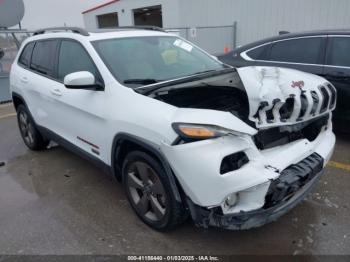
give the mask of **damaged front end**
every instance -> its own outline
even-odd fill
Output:
[[[210,209],[204,208],[194,204],[190,199],[186,200],[189,207],[192,217],[197,226],[206,228],[210,226],[214,226],[232,230],[242,230],[257,227],[274,221],[294,207],[302,201],[312,189],[318,180],[322,172],[324,161],[322,157],[316,153],[314,153],[300,162],[292,165],[281,172],[280,176],[275,180],[271,181],[265,197],[265,204],[261,208],[251,211],[243,211],[233,214],[223,214],[222,209],[218,207]]]
[[[333,86],[324,79],[313,75],[290,69],[263,67],[247,67],[189,81],[175,83],[154,89],[148,95],[156,99],[178,107],[176,114],[171,117],[176,127],[180,124],[196,131],[200,128],[215,134],[214,130],[224,130],[225,135],[194,139],[189,139],[175,129],[179,136],[171,145],[164,143],[161,149],[167,157],[174,172],[187,197],[187,203],[196,224],[203,227],[217,226],[229,229],[246,229],[259,226],[275,220],[295,206],[308,194],[319,178],[325,165],[331,157],[335,143],[331,120],[332,112],[336,105],[336,92]]]

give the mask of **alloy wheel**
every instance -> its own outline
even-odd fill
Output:
[[[161,181],[155,171],[145,162],[138,161],[131,164],[128,169],[127,176],[127,189],[128,189],[134,206],[139,214],[144,217],[152,221],[157,222],[162,220],[166,213],[166,208],[167,200],[165,191]]]
[[[23,136],[23,138],[28,145],[33,145],[34,141],[34,129],[33,125],[30,120],[28,115],[24,112],[22,110],[19,114],[19,124],[22,136]]]

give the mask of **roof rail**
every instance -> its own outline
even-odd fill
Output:
[[[44,34],[49,31],[53,32],[58,31],[72,31],[70,32],[80,34],[84,36],[89,36],[89,33],[84,29],[77,27],[52,27],[50,28],[45,28],[34,31],[33,35],[37,35]]]
[[[159,27],[150,25],[146,25],[142,26],[122,26],[114,28],[117,30],[120,29],[124,30],[124,29],[128,30],[126,29],[144,30],[149,30],[165,32],[165,30]]]

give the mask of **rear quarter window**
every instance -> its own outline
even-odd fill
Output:
[[[247,55],[251,58],[255,60],[268,60],[269,58],[269,53],[271,46],[271,44],[267,44],[259,47],[257,47],[247,52]]]
[[[34,45],[34,42],[30,42],[32,43],[28,43],[24,48],[19,58],[18,63],[22,65],[22,66],[29,67],[29,65],[33,49]]]

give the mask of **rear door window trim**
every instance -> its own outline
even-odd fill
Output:
[[[102,76],[96,64],[92,58],[90,54],[82,44],[78,41],[74,39],[70,38],[45,38],[47,39],[33,40],[29,42],[28,42],[22,50],[21,54],[21,56],[26,46],[31,43],[34,43],[33,49],[32,49],[30,57],[29,66],[26,66],[20,63],[18,58],[17,62],[17,66],[18,65],[24,69],[49,79],[57,82],[63,84],[63,81],[62,81],[57,78],[58,71],[57,73],[58,67],[58,58],[62,40],[65,40],[77,42],[85,51],[88,55],[94,65],[99,76],[99,79],[103,82],[101,83],[104,87],[105,86],[103,77]],[[57,40],[58,42],[57,48],[56,50],[55,57],[54,74],[56,77],[52,77],[48,75],[44,74],[41,73],[30,67],[31,62],[33,53],[33,51],[37,42],[42,41],[46,41],[49,40]]]
[[[303,63],[293,62],[287,62],[271,60],[260,60],[249,57],[247,53],[250,51],[263,46],[271,44],[271,45],[270,49],[275,43],[287,41],[294,40],[309,38],[326,38],[329,36],[325,35],[317,35],[313,36],[310,36],[296,37],[278,40],[265,43],[255,47],[249,49],[245,51],[240,54],[242,58],[248,61],[264,62],[269,63],[289,64],[298,65],[302,65],[315,66],[322,67],[325,65],[323,64]]]
[[[327,43],[325,58],[325,63],[328,63],[330,58],[330,51],[332,47],[334,38],[342,38],[340,37],[346,38],[350,38],[350,35],[329,35],[329,37]],[[350,69],[350,66],[344,66],[336,65],[326,64],[323,66],[331,68],[347,69]]]
[[[38,74],[46,77],[50,79],[56,79],[57,75],[56,69],[57,59],[57,55],[59,44],[59,40],[55,38],[48,38],[46,39],[42,39],[35,41],[35,44],[33,48],[31,57],[29,67],[29,69],[33,70],[34,72]],[[32,61],[34,52],[36,45],[40,42],[44,42],[47,41],[56,41],[55,53],[53,59],[53,64],[54,62],[53,68],[52,75],[50,75],[42,73],[34,68],[32,68]]]

